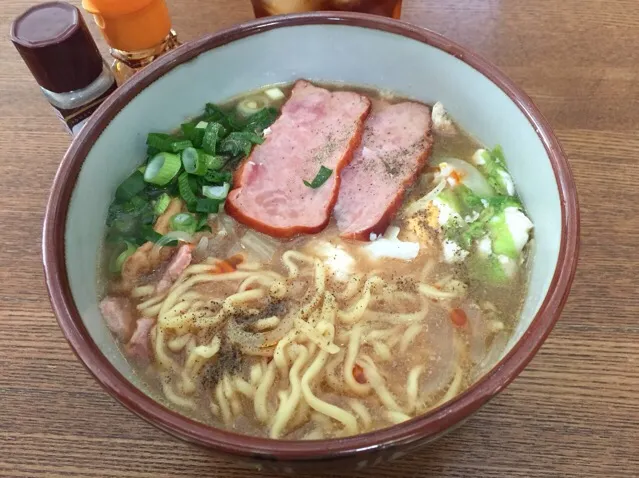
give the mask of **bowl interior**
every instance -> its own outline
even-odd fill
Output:
[[[73,298],[92,338],[102,352],[122,374],[144,392],[148,393],[119,351],[101,317],[97,305],[97,264],[108,206],[119,183],[137,167],[145,156],[145,139],[147,132],[172,130],[186,119],[199,113],[206,102],[220,102],[238,94],[270,84],[290,82],[300,78],[383,88],[428,103],[441,101],[460,125],[488,146],[502,145],[518,190],[535,225],[535,242],[529,288],[518,327],[509,344],[508,350],[522,337],[543,302],[554,274],[560,247],[562,217],[558,187],[546,150],[533,125],[508,95],[481,73],[458,58],[433,46],[396,34],[374,29],[335,24],[290,26],[270,30],[239,39],[202,53],[192,60],[177,66],[142,91],[123,107],[98,138],[84,162],[69,206],[65,236],[66,265]]]

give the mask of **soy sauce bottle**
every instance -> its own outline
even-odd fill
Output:
[[[102,58],[78,8],[64,2],[48,2],[28,9],[14,21],[11,27],[11,40],[27,65],[40,87],[42,92],[70,133],[74,135],[78,133],[91,115],[98,107],[117,87],[114,77]]]

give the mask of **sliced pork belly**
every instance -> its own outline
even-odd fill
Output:
[[[151,359],[150,342],[150,332],[155,324],[155,320],[150,318],[142,318],[137,320],[134,333],[126,347],[127,356],[143,363],[147,363]]]
[[[128,300],[123,297],[119,297],[107,296],[100,302],[99,307],[109,329],[121,340],[126,342],[132,336],[135,326],[135,320],[133,308]]]
[[[271,127],[264,143],[255,147],[253,151],[237,172],[235,178],[235,189],[229,193],[225,207],[227,212],[237,220],[258,231],[278,237],[289,237],[299,233],[317,233],[327,225],[338,194],[342,169],[352,160],[354,151],[360,143],[364,121],[370,109],[370,100],[365,96],[351,92],[332,92],[301,80],[295,84],[291,96],[282,109],[281,115]],[[333,173],[325,183],[316,189],[306,186],[303,180],[312,181],[322,166],[331,169]]]
[[[167,291],[190,264],[192,260],[192,245],[186,244],[180,247],[173,257],[166,270],[157,285],[156,292],[161,293]]]
[[[402,202],[405,190],[409,187],[423,168],[428,158],[432,145],[430,109],[421,103],[405,102],[393,105],[379,101],[375,101],[370,115],[366,121],[362,142],[349,166],[343,170],[339,196],[334,212],[341,237],[368,241],[371,233],[382,234]]]

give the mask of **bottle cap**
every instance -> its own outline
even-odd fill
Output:
[[[62,2],[51,2],[35,6],[26,11],[13,22],[11,29],[11,40],[29,68],[40,86],[52,92],[61,93],[85,88],[98,78],[103,69],[103,60],[95,43],[89,32],[80,12],[75,6]]]
[[[96,23],[108,44],[113,48],[121,51],[130,52],[150,49],[162,43],[170,33],[171,23],[167,6],[164,0],[83,0],[82,5],[88,12],[93,14]]]

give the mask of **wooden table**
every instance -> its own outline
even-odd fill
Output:
[[[636,247],[639,231],[639,104],[639,11],[634,0],[405,0],[404,19],[432,28],[481,53],[501,67],[531,95],[556,130],[570,158],[579,189],[582,212],[582,254],[572,296],[557,327],[532,363],[511,386],[460,429],[422,453],[391,465],[351,475],[336,473],[322,476],[455,477],[639,476],[639,252]],[[0,179],[0,227],[2,232],[0,248],[0,476],[152,477],[247,477],[247,472],[167,436],[129,413],[97,385],[71,352],[52,315],[42,279],[40,241],[43,210],[52,178],[69,141],[13,47],[5,38],[0,45]],[[170,2],[176,29],[185,41],[253,17],[247,0],[176,0]],[[35,0],[2,0],[0,31],[6,34],[11,20]]]

